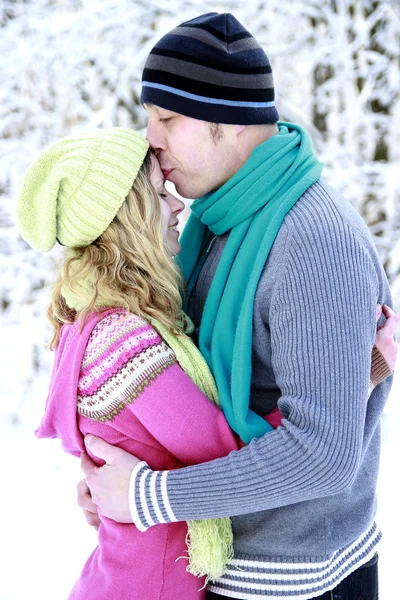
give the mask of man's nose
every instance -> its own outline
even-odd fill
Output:
[[[165,139],[162,133],[161,129],[158,124],[152,121],[149,121],[147,129],[147,138],[153,151],[157,156],[159,152],[166,149],[165,143]]]

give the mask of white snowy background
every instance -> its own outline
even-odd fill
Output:
[[[59,253],[57,249],[45,256],[35,253],[21,240],[15,226],[15,207],[22,174],[42,149],[57,138],[88,127],[119,125],[145,129],[146,117],[139,105],[141,71],[147,54],[158,37],[179,23],[207,11],[233,12],[260,41],[272,62],[280,119],[297,121],[308,128],[324,164],[327,181],[344,192],[370,226],[392,287],[397,313],[400,307],[400,0],[253,0],[224,2],[169,0],[0,0],[0,316],[1,336],[0,387],[0,449],[1,463],[0,522],[0,600],[65,600],[97,538],[77,509],[75,485],[81,477],[78,461],[62,453],[58,441],[37,441],[32,434],[42,415],[52,357],[45,345],[50,332],[44,315]],[[378,520],[385,536],[380,553],[380,600],[394,600],[398,595],[398,544],[400,528],[397,494],[399,486],[399,454],[400,380],[398,376],[382,420],[383,443]]]

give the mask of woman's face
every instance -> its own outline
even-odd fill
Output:
[[[153,153],[151,156],[152,168],[150,179],[160,199],[160,203],[162,215],[163,227],[163,235],[168,247],[173,255],[177,255],[181,251],[181,246],[179,242],[179,233],[177,229],[178,221],[177,215],[184,209],[184,203],[165,189],[165,180],[158,161]]]

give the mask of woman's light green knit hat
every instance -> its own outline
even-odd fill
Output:
[[[139,133],[130,129],[114,128],[93,130],[61,139],[48,148],[29,169],[25,176],[18,203],[17,214],[19,228],[21,235],[32,248],[44,252],[51,250],[57,241],[64,246],[73,247],[89,245],[101,235],[112,221],[123,203],[135,179],[149,148],[147,140]]]

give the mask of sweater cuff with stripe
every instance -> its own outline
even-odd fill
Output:
[[[142,461],[133,469],[130,477],[129,494],[129,502],[130,510],[133,522],[140,531],[144,532],[152,526],[158,524],[176,522],[177,520],[173,512],[168,499],[166,483],[169,471],[152,471],[146,462]]]

